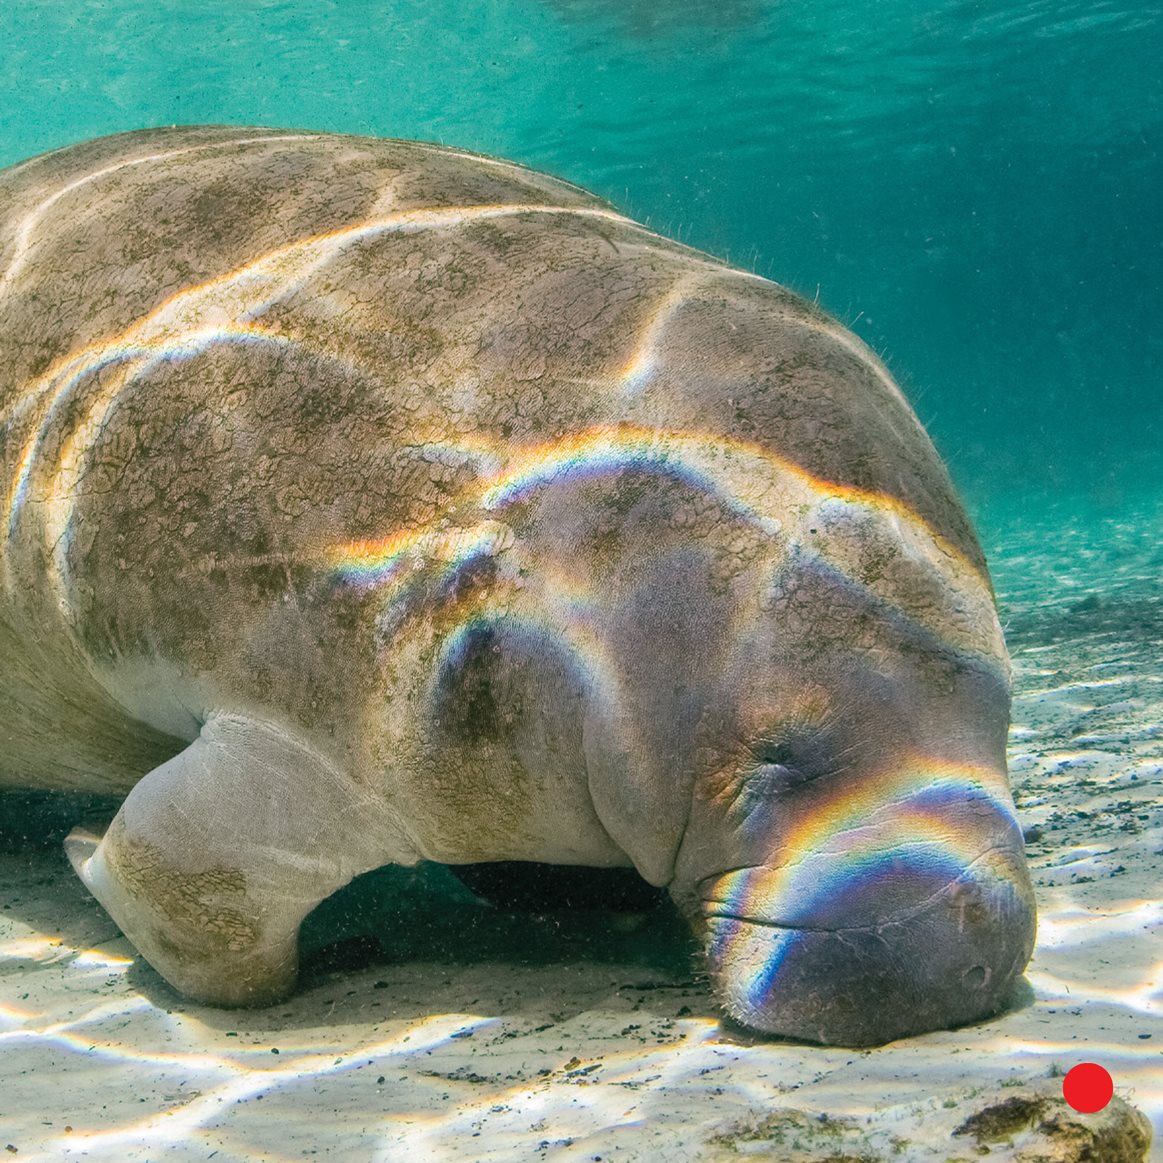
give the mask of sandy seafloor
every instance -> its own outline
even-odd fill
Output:
[[[1007,1013],[982,1024],[861,1052],[758,1041],[721,1029],[688,945],[668,914],[511,913],[478,905],[434,867],[358,885],[314,919],[307,943],[331,948],[308,956],[305,989],[284,1005],[257,1012],[219,1011],[184,1004],[149,968],[134,964],[132,950],[69,870],[58,840],[83,805],[44,805],[17,813],[0,801],[0,1148],[20,1160],[597,1160],[1103,1158],[1039,1152],[1039,1120],[986,1140],[950,1133],[983,1106],[1015,1095],[1060,1095],[1058,1073],[1089,1059],[1111,1071],[1119,1095],[1154,1123],[1153,1159],[1163,1153],[1163,501],[1072,519],[1069,509],[995,522],[987,541],[1016,671],[1010,763],[1039,900],[1039,940],[1027,977]]]

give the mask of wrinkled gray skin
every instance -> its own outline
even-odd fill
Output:
[[[857,340],[788,291],[656,236],[577,188],[505,163],[422,144],[213,126],[132,133],[68,148],[0,172],[0,455],[4,496],[0,597],[0,786],[124,792],[125,802],[103,839],[75,832],[67,845],[76,870],[145,958],[183,994],[218,1005],[266,1004],[294,988],[297,928],[308,910],[358,873],[389,863],[519,860],[633,867],[672,894],[705,938],[712,981],[725,1011],[748,1027],[797,1038],[861,1046],[993,1013],[1032,951],[1034,906],[1004,769],[1009,669],[982,555],[933,448],[885,369]]]

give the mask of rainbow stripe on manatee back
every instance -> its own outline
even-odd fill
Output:
[[[627,425],[598,425],[556,440],[523,448],[477,435],[461,443],[447,438],[432,442],[441,454],[476,464],[476,479],[448,502],[438,520],[426,525],[395,530],[380,539],[353,540],[325,549],[326,563],[340,582],[365,587],[394,587],[415,568],[435,566],[452,572],[478,554],[501,550],[507,509],[554,485],[613,477],[626,472],[651,473],[710,495],[728,511],[760,530],[766,537],[793,536],[798,526],[830,505],[862,520],[891,526],[891,536],[911,565],[939,577],[949,600],[949,614],[935,627],[953,646],[986,656],[993,650],[978,627],[991,621],[964,617],[964,611],[991,602],[989,585],[978,566],[899,498],[818,478],[759,444],[711,433]],[[860,586],[857,540],[819,539],[811,549],[818,559]],[[896,605],[910,617],[911,581],[905,580]],[[877,599],[894,601],[891,581],[877,582]],[[937,614],[928,597],[915,611],[927,621]]]

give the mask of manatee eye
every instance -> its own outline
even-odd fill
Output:
[[[794,755],[792,747],[785,742],[761,741],[752,747],[751,751],[757,765],[789,767],[792,763]]]
[[[748,748],[752,759],[752,770],[768,787],[792,788],[809,782],[827,773],[827,766],[817,740],[782,736],[778,738],[759,739]]]

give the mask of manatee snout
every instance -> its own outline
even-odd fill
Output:
[[[986,1018],[1001,1009],[1030,956],[1034,941],[1035,911],[1021,847],[1010,841],[987,851],[948,880],[947,861],[924,852],[863,854],[828,870],[826,860],[808,858],[808,876],[789,876],[788,869],[761,867],[739,870],[714,879],[706,886],[703,904],[710,972],[724,1010],[740,1024],[778,1036],[814,1042],[860,1047]],[[778,902],[790,879],[817,881],[816,904],[781,915]],[[885,911],[884,897],[896,906]]]

